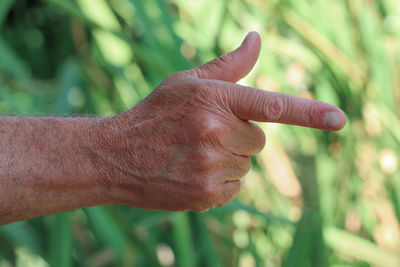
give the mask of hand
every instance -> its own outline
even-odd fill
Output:
[[[265,137],[262,130],[249,120],[290,124],[329,130],[339,130],[345,125],[345,116],[341,110],[331,105],[284,94],[267,92],[234,84],[240,79],[247,75],[257,61],[261,44],[259,34],[251,32],[238,49],[230,53],[197,68],[177,73],[169,77],[148,97],[131,110],[120,115],[103,121],[101,130],[103,134],[101,146],[96,152],[99,164],[98,168],[102,183],[108,188],[111,203],[130,205],[146,209],[177,211],[191,210],[200,212],[226,204],[240,192],[240,179],[249,171],[251,164],[249,157],[261,151],[265,143]]]

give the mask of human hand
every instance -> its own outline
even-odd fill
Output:
[[[124,204],[146,209],[176,211],[192,210],[201,212],[225,204],[237,195],[240,190],[240,180],[251,168],[250,156],[261,151],[265,144],[265,137],[262,130],[249,120],[264,122],[275,122],[329,130],[340,130],[345,124],[345,115],[341,110],[329,104],[305,99],[291,95],[268,92],[234,84],[249,73],[256,62],[260,51],[261,42],[258,34],[252,31],[237,50],[199,67],[174,74],[157,87],[152,94],[132,109],[120,115],[104,120],[100,130],[102,136],[100,144],[96,151],[100,181],[108,188],[110,203]]]

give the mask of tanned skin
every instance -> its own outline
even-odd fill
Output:
[[[225,204],[234,198],[240,190],[240,180],[251,167],[250,157],[261,151],[266,143],[264,133],[253,121],[283,123],[335,131],[344,127],[346,121],[344,113],[332,105],[284,94],[273,93],[239,85],[235,83],[248,74],[256,62],[260,51],[261,41],[257,33],[251,32],[239,48],[232,52],[197,68],[177,73],[169,77],[149,96],[136,106],[122,114],[108,118],[58,118],[0,117],[0,225],[43,215],[90,206],[110,204],[122,204],[151,210],[184,211],[188,210],[200,212]]]

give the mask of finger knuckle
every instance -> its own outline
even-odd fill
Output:
[[[266,100],[268,102],[263,104],[264,110],[263,108],[264,116],[265,118],[270,121],[279,121],[283,116],[287,108],[287,104],[284,98],[280,96],[275,96],[274,98]]]
[[[218,156],[214,153],[210,151],[205,151],[198,153],[195,160],[197,164],[198,168],[198,169],[201,175],[207,175],[209,174],[214,170],[218,163]]]
[[[227,180],[233,181],[241,179],[243,177],[250,171],[251,167],[251,161],[249,157],[243,156],[235,156],[237,157],[231,161],[234,162],[230,167],[232,171],[231,173],[231,177]]]
[[[223,68],[227,68],[225,67],[231,65],[234,60],[233,58],[234,56],[232,52],[229,53],[224,55],[217,59],[218,62],[222,69]],[[229,69],[231,73],[232,77],[236,77],[240,76],[240,68],[233,67],[229,68]]]
[[[213,180],[210,176],[206,176],[203,180],[198,189],[199,193],[207,199],[208,199],[213,196],[216,192],[216,186],[213,182]]]
[[[210,117],[208,117],[204,119],[202,127],[204,129],[203,133],[207,136],[216,136],[222,134],[224,131],[224,126],[219,121],[214,119]]]
[[[238,165],[238,168],[240,176],[241,177],[245,176],[250,170],[251,168],[251,161],[249,157],[242,157],[241,160],[240,165]]]
[[[308,104],[307,109],[304,113],[304,124],[307,125],[315,125],[319,124],[319,123],[318,119],[322,116],[321,112],[318,111],[322,109],[319,108],[319,105],[309,105]]]
[[[223,197],[220,200],[217,206],[220,207],[225,205],[231,201],[236,197],[237,197],[240,192],[241,188],[241,183],[238,181],[231,181],[233,182],[229,182],[229,190],[225,191],[225,193]]]
[[[217,62],[222,65],[227,65],[231,63],[232,61],[232,54],[230,53],[223,55],[222,56],[218,58],[216,62]]]
[[[205,64],[206,67],[212,69],[215,67],[224,69],[223,68],[227,65],[230,64],[232,56],[229,52],[228,54],[223,55]]]
[[[189,69],[185,70],[178,72],[177,73],[183,77],[197,77],[197,73],[196,69]]]
[[[194,77],[198,78],[206,76],[206,74],[208,71],[208,64],[210,64],[211,63],[207,63],[205,64],[200,67],[190,70],[190,74]]]
[[[216,187],[209,178],[205,178],[207,179],[203,179],[202,183],[199,184],[194,196],[196,200],[202,202],[206,202],[213,198],[217,194],[217,190]]]
[[[225,129],[224,125],[220,122],[211,116],[207,115],[206,115],[201,118],[200,119],[198,128],[200,140],[204,143],[210,143],[216,146],[220,144],[220,139],[219,141],[220,136],[224,133]]]

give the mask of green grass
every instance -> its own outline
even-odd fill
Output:
[[[335,133],[282,125],[263,125],[268,139],[266,150],[253,159],[253,168],[246,179],[240,196],[228,205],[202,214],[155,212],[126,207],[96,207],[43,217],[0,227],[0,266],[164,266],[170,264],[176,266],[399,266],[400,232],[400,177],[397,164],[400,140],[399,104],[400,96],[400,2],[391,0],[372,1],[362,0],[306,0],[302,1],[224,0],[145,0],[47,0],[39,1],[17,0],[0,0],[0,112],[4,115],[55,115],[84,114],[106,116],[125,111],[147,96],[161,81],[174,72],[198,65],[236,47],[248,31],[257,30],[262,34],[263,44],[259,62],[243,83],[263,89],[309,97],[339,105],[348,115],[348,124],[342,132]]]

